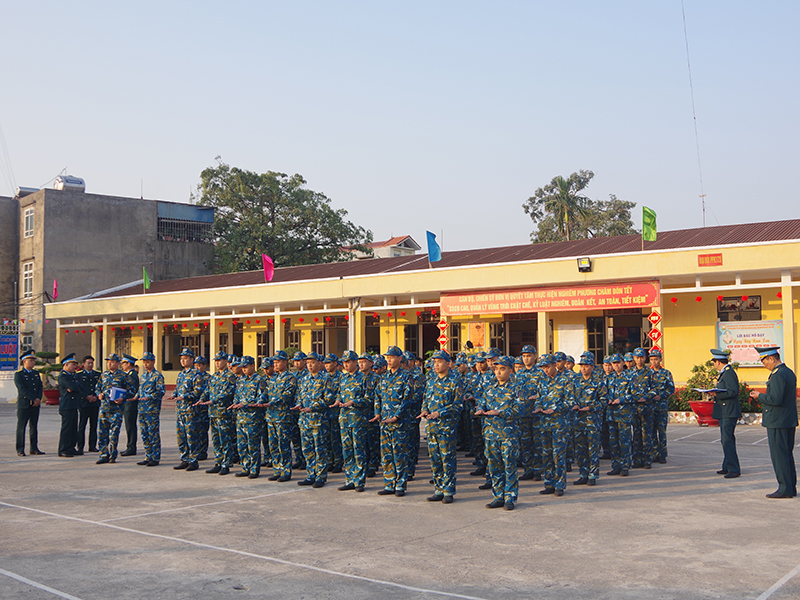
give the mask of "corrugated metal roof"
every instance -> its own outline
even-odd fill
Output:
[[[442,260],[432,265],[436,268],[483,265],[500,263],[636,252],[642,249],[641,235],[635,234],[612,237],[456,251],[442,253]],[[710,227],[659,232],[657,242],[645,242],[645,250],[667,250],[696,247],[719,246],[786,240],[800,240],[800,219],[783,221]],[[273,279],[275,283],[339,277],[347,277],[416,270],[427,267],[427,254],[420,255],[276,268]],[[152,282],[149,293],[159,293],[249,285],[264,283],[263,270]],[[131,289],[106,294],[102,297],[130,296]]]

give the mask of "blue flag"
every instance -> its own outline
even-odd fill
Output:
[[[431,263],[441,261],[441,249],[439,245],[436,241],[436,236],[432,232],[428,231],[426,232],[427,236],[428,254],[430,264]]]

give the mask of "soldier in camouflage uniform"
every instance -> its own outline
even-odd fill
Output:
[[[261,467],[272,467],[272,458],[269,445],[267,411],[263,412],[264,421],[262,429],[262,458]],[[264,395],[263,403],[267,404],[267,392],[270,379],[274,376],[274,363],[272,357],[265,357],[262,362],[259,372],[264,382]]]
[[[609,427],[609,438],[612,460],[612,469],[607,475],[618,475],[627,476],[631,467],[631,428],[635,407],[631,404],[627,391],[628,380],[625,371],[621,354],[614,354],[611,359],[614,372],[607,376],[606,382],[608,393],[609,403],[606,416]]]
[[[206,473],[225,475],[229,473],[234,460],[234,446],[236,438],[236,428],[233,414],[228,408],[232,405],[235,393],[237,377],[228,367],[228,355],[224,352],[218,352],[215,356],[215,372],[209,380],[197,405],[206,407],[208,415],[214,453],[214,464],[212,468],[206,470]]]
[[[103,372],[97,383],[95,391],[99,401],[101,401],[98,430],[98,442],[100,457],[96,464],[115,463],[117,455],[117,446],[123,418],[123,404],[128,398],[133,396],[129,380],[125,373],[119,369],[120,357],[113,353],[106,358],[107,364],[107,370]],[[124,394],[115,400],[111,400],[111,388],[120,388],[125,390]]]
[[[421,410],[420,417],[426,419],[426,435],[435,489],[433,495],[426,499],[431,502],[440,501],[447,504],[452,503],[456,490],[456,471],[457,467],[456,448],[456,429],[462,409],[462,389],[460,378],[450,370],[450,356],[445,350],[437,350],[433,355],[435,377],[428,382]]]
[[[652,381],[652,371],[645,363],[647,359],[647,352],[642,348],[636,348],[633,353],[635,367],[627,371],[628,381],[627,390],[631,403],[635,408],[633,423],[633,467],[650,469],[652,460],[653,430],[654,413],[653,408],[655,394]]]
[[[208,458],[209,439],[210,419],[207,407],[196,407],[196,412],[199,424],[200,432],[200,446],[198,450],[198,460],[202,461]],[[203,356],[197,356],[194,360],[194,366],[201,375],[203,382],[204,391],[210,380],[211,374],[207,372],[208,367],[208,363]]]
[[[291,444],[294,452],[295,462],[292,466],[293,469],[304,470],[306,469],[299,424],[299,417],[300,413],[297,411],[291,411],[292,423]],[[306,354],[301,351],[297,351],[292,358],[293,366],[295,370],[294,373],[298,389],[302,381],[308,374],[306,363]]]
[[[408,457],[407,478],[410,482],[414,477],[419,456],[420,440],[420,426],[421,420],[417,417],[421,411],[426,383],[426,377],[420,368],[416,366],[416,359],[412,352],[404,351],[401,366],[408,372],[413,391],[411,404],[407,417],[407,441]],[[429,373],[434,373],[432,368]]]
[[[266,416],[270,453],[272,458],[273,474],[267,479],[275,481],[284,482],[291,480],[292,470],[291,435],[292,423],[291,409],[295,404],[295,399],[297,383],[295,377],[288,369],[288,354],[282,350],[277,352],[273,358],[275,373],[267,383],[267,393]]]
[[[603,409],[603,416],[601,432],[601,440],[602,454],[601,459],[611,459],[611,452],[609,438],[609,430],[608,413],[609,407],[607,403]],[[611,360],[611,355],[606,355],[603,359],[602,367],[604,383],[607,383],[609,376],[614,372]]]
[[[238,452],[240,457],[242,471],[234,475],[238,477],[247,477],[254,479],[259,477],[261,460],[261,440],[264,421],[263,412],[264,408],[263,401],[264,380],[262,376],[256,372],[256,365],[252,356],[244,356],[239,361],[243,372],[237,381],[233,404],[228,409],[236,411],[236,428]]]
[[[381,454],[384,480],[384,488],[377,493],[381,495],[394,495],[400,497],[405,496],[407,481],[408,451],[407,444],[407,420],[413,398],[414,391],[407,371],[401,368],[403,353],[397,346],[390,346],[385,355],[388,368],[381,376],[375,389],[373,421],[380,421]]]
[[[541,373],[536,366],[537,354],[536,348],[531,345],[524,345],[521,352],[522,369],[515,374],[520,398],[520,455],[523,472],[519,480],[541,480],[542,466],[542,453],[541,440],[538,429],[540,415],[534,412],[537,380]]]
[[[573,406],[575,434],[575,453],[580,475],[579,479],[573,482],[576,485],[587,485],[594,486],[599,476],[600,434],[604,413],[604,409],[608,401],[604,375],[595,369],[594,356],[591,352],[584,352],[579,360],[580,368],[580,374],[577,379]]]
[[[138,359],[123,353],[120,363],[120,368],[125,373],[129,380],[129,386],[132,396],[123,405],[123,424],[125,428],[127,441],[125,450],[120,452],[120,456],[133,456],[137,454],[137,441],[138,437],[137,426],[139,376],[135,369],[135,365]]]
[[[142,358],[144,366],[144,371],[140,378],[138,392],[138,416],[140,433],[145,453],[145,459],[136,464],[143,466],[155,466],[159,464],[161,455],[160,422],[161,401],[165,393],[165,383],[163,375],[155,369],[155,354],[146,351]]]
[[[513,370],[513,359],[505,356],[496,358],[496,381],[486,388],[476,406],[476,416],[483,419],[483,436],[493,498],[486,508],[497,508],[502,507],[506,510],[513,510],[518,496],[518,486],[517,463],[519,450],[518,443],[518,415],[519,405],[517,393],[510,381]]]
[[[466,398],[471,395],[471,376],[469,360],[463,353],[459,353],[455,359],[456,375],[462,390],[462,409],[459,419],[457,430],[457,450],[471,451],[472,444],[471,435],[471,419],[474,412],[474,407]],[[437,375],[434,371],[433,376]]]
[[[567,440],[571,433],[571,422],[570,415],[574,400],[575,389],[572,376],[558,374],[554,355],[545,354],[540,357],[539,365],[544,375],[538,379],[537,396],[534,410],[541,414],[541,428],[545,471],[544,480],[545,489],[539,494],[553,494],[562,497],[566,488],[566,462]]]
[[[330,390],[330,379],[323,370],[323,357],[314,351],[307,354],[307,364],[308,374],[298,383],[297,402],[293,410],[300,413],[299,423],[307,473],[306,479],[298,482],[298,485],[319,488],[324,486],[327,480],[327,468],[330,449],[329,418],[329,407],[333,402]]]
[[[202,442],[201,438],[202,434],[201,423],[199,415],[200,409],[194,406],[201,396],[204,390],[204,380],[202,375],[197,369],[193,368],[194,353],[188,348],[183,348],[180,354],[180,360],[183,370],[178,375],[172,398],[176,400],[176,428],[178,447],[180,452],[181,462],[173,469],[192,471],[199,469],[198,458]]]
[[[653,401],[654,419],[652,453],[652,462],[666,463],[667,451],[667,444],[666,431],[669,418],[668,409],[668,399],[675,393],[675,386],[671,372],[663,367],[661,350],[655,349],[650,351],[649,357],[651,370],[651,378],[654,394]]]
[[[339,491],[355,490],[362,493],[365,487],[367,460],[367,426],[372,414],[372,395],[367,390],[367,377],[359,368],[359,357],[354,351],[345,351],[341,357],[345,369],[339,380],[337,397],[333,407],[339,410],[339,419],[345,476],[345,485],[338,487]]]
[[[380,425],[378,421],[372,421],[368,419],[366,425],[367,454],[366,471],[366,477],[374,477],[381,461],[380,452]],[[365,394],[373,407],[374,404],[374,391],[380,376],[373,369],[375,362],[373,358],[370,354],[364,353],[358,357],[358,363],[360,372],[364,375],[365,387]]]
[[[484,390],[493,381],[494,375],[489,369],[487,359],[484,353],[479,353],[475,358],[476,373],[473,375],[471,390],[474,401],[476,406],[482,402],[483,398]],[[475,458],[474,464],[478,467],[474,471],[470,472],[470,476],[481,476],[486,474],[486,466],[485,445],[483,437],[483,423],[481,418],[477,417],[473,417],[472,424],[472,433],[473,447],[472,452]]]
[[[333,473],[341,473],[343,465],[343,457],[342,440],[339,421],[340,409],[331,405],[329,412],[329,420],[328,429],[330,437],[330,441],[329,445],[330,451],[327,463],[327,470]],[[337,398],[339,390],[339,381],[342,374],[339,370],[339,360],[337,354],[331,353],[324,356],[324,364],[325,370],[329,378],[329,384],[330,394],[332,398]]]

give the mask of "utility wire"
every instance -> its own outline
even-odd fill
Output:
[[[700,195],[702,207],[702,215],[703,227],[705,227],[705,195],[703,181],[699,142],[693,86],[689,50],[688,35],[687,30],[684,4],[684,0],[681,0],[682,13],[687,63],[690,87],[690,91],[694,128],[697,156],[700,187]]]

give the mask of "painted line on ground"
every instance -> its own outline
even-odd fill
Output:
[[[755,442],[751,443],[748,444],[750,445],[756,445],[768,439],[767,437],[764,437],[759,440]]]
[[[429,594],[465,600],[487,600],[487,599],[468,595],[410,586],[390,581],[375,579],[289,561],[282,559],[229,548],[222,547],[165,535],[147,532],[111,524],[56,513],[0,501],[0,506],[4,506],[71,521],[113,529],[120,531],[183,544],[195,547],[238,555],[296,568],[303,569],[334,576],[418,593]],[[81,600],[70,596],[62,596],[71,600]]]
[[[260,499],[272,496],[292,493],[304,491],[303,489],[295,489],[276,492],[249,497],[225,500],[194,505],[157,511],[107,519],[96,521],[98,523],[105,523],[154,515],[172,512],[175,512],[216,505]]]
[[[700,434],[707,433],[706,431],[701,431],[691,434],[672,440],[674,442],[680,441]]]
[[[68,600],[82,600],[77,597],[36,582],[24,577],[0,568],[0,574],[30,586]]]
[[[785,584],[799,573],[800,573],[800,563],[798,565],[772,586],[758,597],[756,600],[766,600],[771,597],[774,593],[784,586]]]

